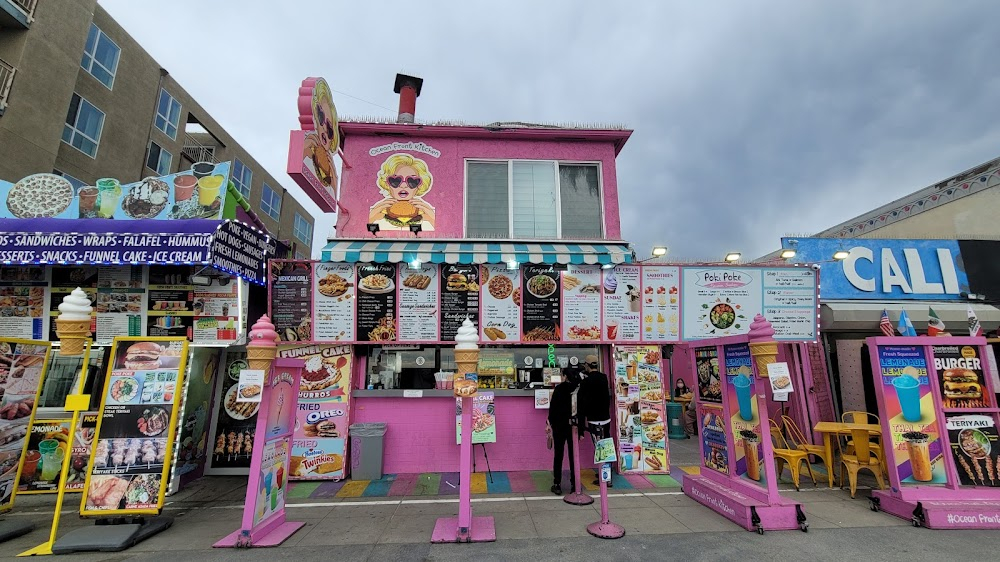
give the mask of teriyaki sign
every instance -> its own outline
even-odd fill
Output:
[[[793,239],[782,238],[782,248],[795,248],[796,254],[792,261],[799,263],[820,263],[822,268],[821,297],[825,300],[959,300],[962,292],[969,292],[969,283],[957,240],[900,240],[878,239],[802,238]],[[845,260],[833,261],[833,254],[839,251],[846,251],[850,254]]]

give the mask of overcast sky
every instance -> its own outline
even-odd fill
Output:
[[[668,244],[673,257],[719,260],[730,249],[754,258],[779,247],[781,235],[814,233],[1000,155],[1000,74],[996,71],[1000,42],[1000,1],[899,1],[623,2],[566,0],[485,2],[342,2],[173,0],[169,1],[100,0],[101,4],[284,186],[305,199],[284,171],[289,130],[297,127],[295,101],[298,85],[305,76],[325,76],[333,89],[338,112],[342,115],[395,117],[398,98],[392,91],[395,72],[406,71],[426,80],[416,111],[418,120],[622,123],[636,131],[617,160],[624,235],[642,258],[654,244]],[[332,225],[307,201],[317,218],[315,255]]]

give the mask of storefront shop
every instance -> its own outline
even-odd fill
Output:
[[[976,315],[985,333],[994,333],[1000,325],[1000,310],[994,306],[1000,281],[995,258],[1000,244],[994,241],[792,238],[783,238],[783,248],[795,250],[794,262],[818,264],[821,268],[823,301],[821,310],[823,343],[828,355],[834,397],[839,411],[858,411],[877,412],[877,401],[870,369],[870,353],[864,339],[881,334],[880,322],[883,311],[887,312],[892,328],[896,330],[902,311],[906,312],[918,333],[925,334],[931,308],[944,324],[946,331],[956,336],[968,335],[969,309]],[[847,259],[833,260],[836,252],[843,252]]]
[[[20,337],[53,342],[53,357],[38,400],[37,425],[31,435],[63,439],[74,455],[68,488],[81,489],[107,369],[111,345],[115,337],[182,337],[189,342],[181,414],[184,422],[177,436],[177,453],[171,472],[173,489],[202,474],[213,402],[212,392],[223,349],[238,343],[245,329],[251,293],[263,302],[267,260],[275,256],[276,242],[268,234],[236,218],[253,218],[227,200],[229,163],[201,163],[187,171],[124,185],[113,179],[100,179],[95,187],[72,188],[62,177],[39,173],[14,183],[0,182],[0,198],[7,203],[0,211],[0,337]],[[86,294],[94,310],[90,328],[93,344],[86,370],[82,369],[82,357],[60,357],[55,318],[63,298],[79,286]],[[79,389],[91,395],[92,411],[84,414],[82,427],[75,436],[66,435],[65,396]],[[54,491],[54,481],[39,474],[24,474],[19,485],[22,492]],[[165,344],[159,353],[166,363],[179,360],[180,347]]]

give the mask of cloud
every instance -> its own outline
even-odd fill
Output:
[[[757,257],[777,247],[782,234],[820,231],[997,155],[1000,80],[992,70],[1000,39],[992,28],[1000,6],[987,0],[956,3],[910,1],[813,3],[800,1],[688,3],[535,2],[388,2],[347,4],[177,1],[150,19],[147,6],[125,0],[102,0],[101,4],[244,146],[288,189],[305,199],[283,171],[288,131],[296,126],[293,96],[303,76],[321,75],[346,96],[335,94],[339,111],[346,115],[394,115],[397,99],[390,89],[395,72],[406,69],[426,79],[417,108],[417,119],[499,120],[626,123],[636,130],[617,164],[624,236],[644,256],[653,244],[667,243],[673,256],[718,259],[729,249]],[[329,220],[317,220],[317,249],[328,232]]]

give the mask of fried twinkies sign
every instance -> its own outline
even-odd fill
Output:
[[[821,297],[825,299],[920,300],[955,300],[960,298],[961,293],[969,290],[969,283],[961,257],[958,242],[946,240],[902,240],[809,238],[792,240],[786,238],[781,240],[785,249],[795,249],[796,255],[790,260],[799,263],[819,263],[823,274]],[[838,252],[846,252],[846,259],[834,260],[833,255]]]
[[[339,183],[337,169],[337,155],[340,144],[339,122],[330,87],[323,78],[310,77],[303,80],[298,92],[299,121],[303,130],[291,131],[289,154],[287,164],[287,173],[324,212],[334,212],[337,206]]]

